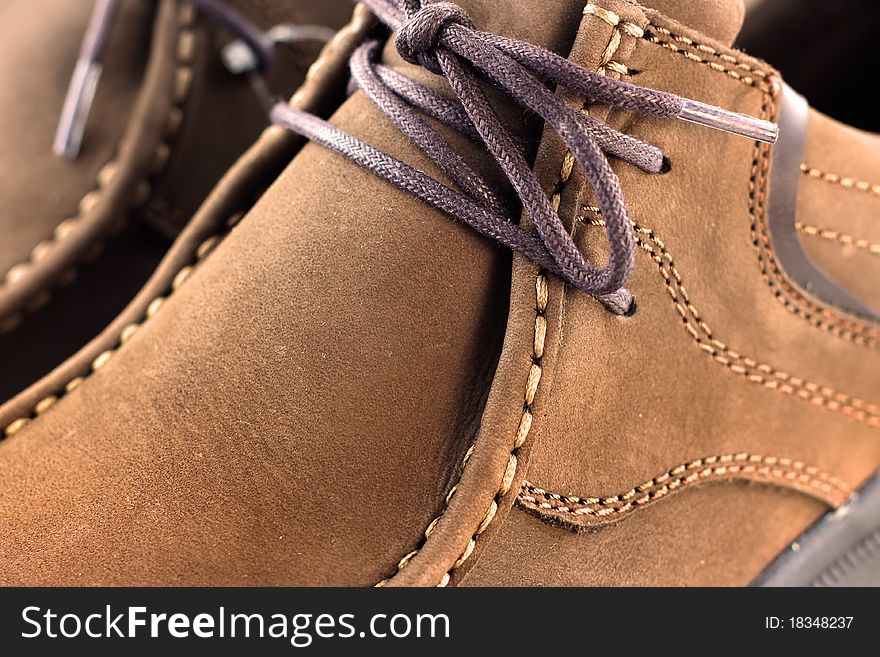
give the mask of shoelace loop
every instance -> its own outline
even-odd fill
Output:
[[[552,52],[530,44],[477,30],[467,13],[453,2],[424,0],[364,0],[396,36],[395,45],[403,58],[445,78],[458,101],[452,101],[379,62],[380,44],[367,42],[351,56],[352,82],[460,188],[459,192],[314,116],[280,103],[272,109],[272,121],[341,153],[380,176],[531,260],[596,298],[616,314],[626,314],[633,306],[632,296],[623,288],[634,267],[635,242],[618,180],[608,160],[609,154],[652,174],[662,172],[665,160],[659,149],[612,128],[567,105],[550,87],[562,85],[593,101],[646,115],[689,120],[770,141],[775,138],[775,125],[656,90],[636,86],[582,68]],[[520,145],[499,119],[481,85],[487,81],[527,111],[539,116],[556,131],[590,183],[604,221],[609,248],[608,264],[599,269],[584,258],[523,154]],[[508,179],[538,235],[517,225],[512,215],[504,211],[500,196],[421,115],[420,111],[484,144]]]

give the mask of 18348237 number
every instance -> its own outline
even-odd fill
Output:
[[[850,616],[827,617],[823,616],[794,616],[789,618],[789,627],[792,629],[850,629],[854,617]]]

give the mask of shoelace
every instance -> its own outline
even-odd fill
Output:
[[[87,120],[100,80],[110,34],[117,18],[122,0],[95,0],[95,5],[89,21],[66,97],[53,144],[53,150],[57,156],[75,159],[79,154]],[[264,73],[272,67],[275,57],[275,45],[282,42],[289,43],[307,40],[328,41],[335,33],[328,28],[309,25],[279,25],[265,32],[222,0],[179,0],[194,6],[202,13],[238,39],[224,50],[224,62],[231,73]],[[258,92],[265,97],[262,86]]]
[[[608,159],[609,154],[654,175],[663,171],[664,157],[658,148],[608,126],[571,107],[552,92],[551,85],[563,86],[592,101],[650,116],[680,119],[772,144],[777,138],[777,125],[682,97],[620,81],[585,69],[543,48],[478,30],[462,8],[452,3],[427,0],[362,0],[396,36],[396,48],[404,59],[445,78],[458,100],[454,102],[379,62],[381,42],[369,41],[356,50],[350,60],[352,82],[460,188],[460,192],[313,115],[278,102],[271,111],[271,121],[339,153],[409,193],[507,247],[601,301],[612,313],[625,314],[634,307],[631,295],[624,287],[634,267],[635,241],[620,186]],[[580,252],[524,156],[519,143],[503,125],[480,85],[486,80],[504,92],[511,100],[545,120],[561,137],[593,189],[606,230],[610,256],[604,269],[591,265]],[[505,209],[499,195],[422,116],[420,111],[486,146],[514,189],[538,234],[520,227]]]

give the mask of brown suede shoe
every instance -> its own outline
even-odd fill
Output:
[[[413,0],[369,0],[368,4],[398,35],[389,39],[364,4],[325,50],[291,104],[272,110],[277,124],[232,168],[129,308],[80,353],[0,409],[0,581],[23,584],[380,584],[415,585],[848,583],[876,576],[880,493],[869,481],[880,463],[877,294],[872,249],[825,239],[821,271],[801,245],[833,220],[864,241],[877,229],[880,140],[812,112],[771,67],[730,48],[744,15],[741,1],[651,0],[652,10],[624,0],[429,3]],[[355,82],[341,105],[350,59]],[[314,139],[289,160],[299,144],[294,131]]]
[[[269,89],[289,95],[301,83],[306,69],[332,31],[327,27],[303,32],[302,24],[321,23],[341,25],[351,10],[347,0],[324,2],[305,0],[280,3],[219,1],[87,0],[12,0],[3,3],[0,78],[6,91],[0,97],[3,143],[0,155],[0,303],[0,400],[8,399],[71,355],[115,316],[145,282],[176,235],[222,175],[267,125],[266,113],[245,75],[234,76],[224,68],[220,49],[238,34],[203,7],[239,5],[244,20],[263,30],[277,24],[296,24],[301,33],[292,45],[274,48],[275,62],[266,72]],[[104,27],[110,38],[101,55],[103,71],[91,111],[78,113],[85,123],[81,147],[75,126],[64,135],[60,126],[64,105],[71,77],[85,86],[80,96],[72,85],[68,100],[81,99],[81,109],[87,107],[89,82],[101,61],[89,69],[74,65],[85,33]],[[52,152],[56,130],[60,141]]]

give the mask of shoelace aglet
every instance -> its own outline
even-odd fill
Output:
[[[102,58],[107,45],[110,30],[119,7],[119,0],[97,0],[88,24],[86,33],[65,100],[53,143],[53,151],[57,156],[74,159],[79,155],[88,116],[93,103],[102,71]]]
[[[269,29],[266,34],[269,40],[273,45],[284,44],[294,44],[307,41],[314,41],[320,43],[326,43],[334,37],[335,31],[328,27],[319,25],[279,24]],[[260,60],[252,48],[243,39],[236,39],[227,44],[221,51],[221,57],[228,71],[235,75],[258,72],[260,68]]]
[[[692,100],[684,100],[682,107],[677,118],[692,123],[711,128],[768,144],[775,144],[778,138],[779,129],[777,124],[750,116]]]
[[[102,64],[81,59],[77,63],[64,104],[61,116],[53,143],[53,151],[57,156],[69,159],[76,159],[80,151],[89,113],[94,100],[102,70]]]
[[[53,142],[53,152],[58,156],[74,160],[79,155],[89,114],[94,101],[110,34],[122,0],[95,0],[92,12],[64,103],[60,119]],[[332,36],[332,32],[319,26],[279,26],[274,34],[267,34],[222,0],[179,0],[191,4],[217,23],[239,37],[243,48],[247,51],[242,56],[241,49],[234,50],[232,64],[262,71],[270,67],[273,61],[273,47],[275,42],[303,39],[315,39],[326,41]]]

